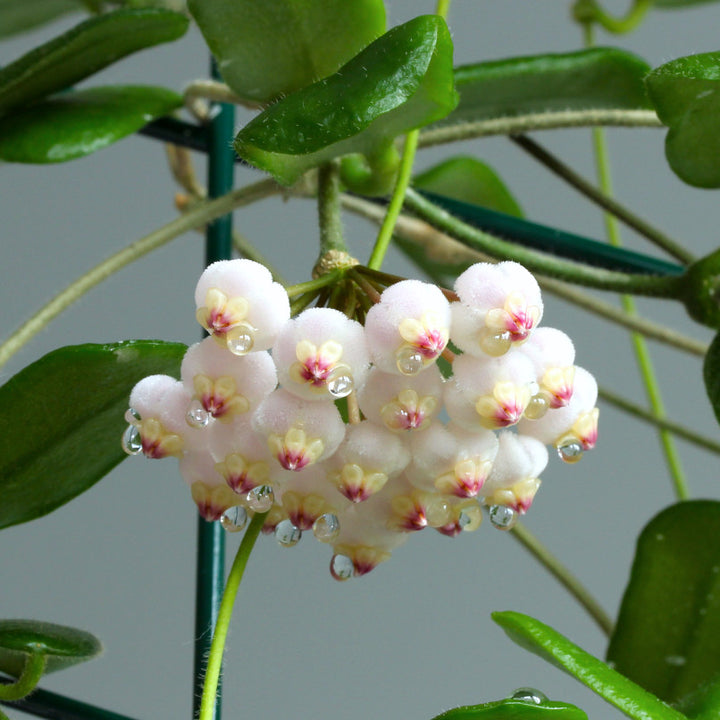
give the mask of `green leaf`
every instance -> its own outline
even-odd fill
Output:
[[[468,203],[478,205],[518,217],[524,217],[521,208],[499,176],[490,166],[472,157],[466,156],[456,156],[448,159],[415,176],[412,185],[417,189],[425,190]]]
[[[35,620],[9,619],[0,621],[0,671],[14,677],[20,677],[27,655],[41,653],[47,657],[45,672],[56,671],[94,658],[102,652],[101,642],[93,635],[85,631],[76,628]]]
[[[705,356],[703,367],[703,374],[706,391],[717,420],[720,424],[720,333],[717,333],[711,343]]]
[[[0,159],[10,162],[31,163],[51,163],[64,162],[91,154],[135,132],[152,120],[165,115],[182,106],[183,100],[181,95],[165,88],[140,86],[112,86],[63,93],[0,119]]]
[[[539,704],[530,701],[511,698],[479,705],[456,707],[437,716],[432,720],[587,720],[587,714],[575,706],[565,703],[546,700]]]
[[[25,106],[46,96],[65,89],[129,54],[160,43],[177,39],[185,33],[189,21],[183,14],[161,9],[133,9],[117,11],[89,19],[50,41],[34,49],[14,62],[0,69],[0,115],[6,114],[13,109]]]
[[[129,341],[108,345],[83,345],[66,347],[53,351],[21,371],[0,388],[0,405],[3,409],[0,421],[0,528],[28,521],[48,513],[85,491],[106,474],[125,457],[120,444],[121,435],[126,424],[123,418],[131,389],[143,377],[153,374],[177,374],[186,347],[180,344],[155,341]]]
[[[452,43],[447,27],[441,18],[435,15],[418,17],[387,32],[331,76],[284,98],[268,108],[241,130],[234,143],[239,156],[269,172],[282,184],[291,184],[307,170],[336,157],[353,153],[373,155],[384,153],[397,136],[443,117],[455,106],[457,96],[453,88]]]
[[[634,54],[616,48],[595,48],[567,53],[519,57],[458,67],[455,72],[456,87],[461,97],[457,107],[441,124],[478,121],[498,117],[573,110],[584,110],[606,108],[645,109],[650,107],[643,85],[643,78],[650,68],[646,63]]]
[[[264,0],[190,0],[189,7],[218,63],[222,78],[240,97],[265,104],[329,75],[385,31],[385,10],[382,0]]]
[[[665,145],[666,158],[672,169],[684,182],[697,187],[712,188],[720,187],[720,164],[718,160],[720,149],[720,52],[712,52],[677,59],[656,68],[647,77],[646,82],[649,95],[662,122],[669,127]]]
[[[570,641],[552,628],[529,616],[514,612],[495,612],[491,616],[514,642],[571,675],[630,717],[636,720],[686,720],[684,716],[644,689]]]
[[[80,0],[0,0],[0,38],[6,38],[16,34],[30,30],[72,12],[76,12],[85,9],[85,4]]]
[[[606,656],[616,669],[665,701],[675,705],[715,679],[720,673],[720,548],[717,540],[720,535],[720,502],[699,500],[678,503],[664,510],[651,520],[640,534],[629,583],[624,595],[616,627]]]

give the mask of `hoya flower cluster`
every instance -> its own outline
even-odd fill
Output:
[[[596,384],[590,373],[574,365],[573,342],[558,329],[537,327],[544,313],[540,291],[534,278],[517,263],[475,264],[457,279],[452,303],[438,287],[409,279],[387,287],[364,317],[364,325],[334,309],[316,306],[291,319],[288,295],[264,267],[247,259],[216,262],[201,275],[196,290],[197,319],[210,336],[189,348],[182,363],[180,381],[167,376],[147,376],[132,389],[123,444],[127,452],[157,458],[174,455],[202,516],[231,530],[242,529],[250,513],[267,512],[264,531],[273,533],[281,545],[293,546],[307,530],[332,547],[331,572],[337,580],[367,573],[414,533],[428,526],[449,537],[478,528],[484,504],[495,527],[508,528],[531,506],[548,459],[547,444],[555,447],[564,461],[573,462],[594,445],[597,433]],[[456,354],[447,349],[449,341],[461,352]]]

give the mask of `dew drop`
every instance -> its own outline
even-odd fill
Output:
[[[250,509],[256,512],[261,513],[269,511],[274,503],[274,493],[272,487],[268,485],[259,485],[247,493],[246,500]]]
[[[133,408],[128,408],[125,413],[124,418],[129,424],[135,424],[141,420],[139,413]]]
[[[142,441],[140,431],[134,424],[129,424],[122,435],[122,447],[125,453],[132,456],[137,455],[142,452]]]
[[[522,687],[514,691],[511,696],[512,699],[520,700],[538,705],[539,705],[548,700],[547,696],[539,690],[528,687]]]
[[[410,345],[405,345],[398,350],[395,356],[396,362],[396,366],[402,375],[411,376],[418,374],[424,368],[423,356],[417,349]]]
[[[515,524],[517,520],[517,512],[508,506],[500,505],[491,505],[489,508],[489,518],[491,523],[496,529],[505,530],[510,530]]]
[[[244,326],[231,331],[226,336],[226,346],[234,355],[243,356],[249,353],[252,349],[254,345],[254,334],[249,326]]]
[[[302,536],[302,531],[292,523],[288,518],[278,523],[275,529],[274,534],[277,541],[282,547],[292,547],[298,544]]]
[[[337,373],[332,373],[327,380],[326,385],[329,393],[335,398],[343,398],[349,396],[354,388],[354,381],[352,375],[346,371],[342,371]]]
[[[546,414],[549,408],[549,404],[546,397],[541,392],[532,397],[525,410],[524,415],[527,419],[534,420],[541,418]]]
[[[336,554],[332,556],[330,563],[330,572],[333,578],[339,581],[344,581],[352,577],[354,573],[354,565],[352,559],[346,555]]]
[[[463,529],[472,523],[472,519],[469,514],[464,511],[460,511],[458,518],[458,524],[461,529]]]
[[[340,530],[340,525],[338,517],[332,513],[325,513],[317,518],[313,524],[313,533],[316,539],[322,542],[330,542],[338,537]]]
[[[210,420],[211,415],[205,409],[200,401],[196,398],[191,402],[186,415],[186,423],[192,427],[200,429],[206,427]]]
[[[228,532],[237,532],[242,530],[245,526],[247,522],[247,512],[243,506],[232,506],[223,513],[220,519],[221,526]]]
[[[560,459],[567,463],[571,464],[579,462],[583,455],[583,448],[580,442],[576,441],[568,441],[558,446],[557,451]]]

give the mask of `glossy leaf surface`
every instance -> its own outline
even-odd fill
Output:
[[[676,704],[704,687],[720,675],[720,543],[720,501],[683,501],[664,510],[649,522],[640,535],[630,578],[621,606],[617,624],[610,643],[607,656],[616,669],[668,703]]]
[[[222,78],[240,97],[260,103],[266,103],[308,85],[331,74],[385,31],[385,8],[381,0],[263,0],[190,0],[189,7],[217,61]]]
[[[35,28],[69,13],[84,10],[85,4],[80,0],[0,0],[0,38],[5,38]]]
[[[653,70],[646,79],[648,91],[660,119],[669,128],[665,144],[665,153],[671,168],[684,182],[698,187],[713,188],[720,187],[720,87],[720,52],[712,52],[676,59]]]
[[[530,616],[514,612],[494,612],[492,616],[514,642],[574,677],[634,720],[685,720],[685,716],[675,710],[653,695],[600,660],[594,657],[553,629]]]
[[[469,122],[497,117],[569,110],[584,110],[602,108],[640,109],[650,107],[643,84],[643,78],[650,68],[643,60],[629,52],[613,48],[596,48],[567,53],[519,57],[458,67],[455,72],[456,87],[461,97],[457,107],[441,124]]]
[[[703,369],[703,373],[706,391],[717,420],[720,424],[720,334],[716,334],[708,349],[704,360]]]
[[[10,162],[29,163],[57,163],[79,158],[101,149],[140,129],[150,121],[168,114],[183,105],[182,96],[166,88],[135,86],[114,86],[67,92],[39,102],[29,108],[0,119],[0,159]]]
[[[144,9],[120,10],[89,19],[50,41],[34,49],[14,62],[0,69],[0,115],[6,114],[14,108],[23,107],[46,96],[65,89],[129,54],[160,43],[178,39],[188,28],[188,19],[182,14],[162,9]]]
[[[468,156],[456,156],[448,159],[415,176],[412,185],[417,189],[425,190],[468,203],[481,206],[518,217],[523,217],[521,208],[497,173],[488,164]]]
[[[503,700],[477,705],[454,708],[437,716],[432,720],[587,720],[587,714],[575,706],[565,703],[546,700],[539,704],[529,701],[510,698]]]
[[[181,360],[186,348],[181,344],[156,341],[128,341],[109,345],[80,345],[61,348],[46,355],[21,371],[0,388],[0,406],[4,407],[0,421],[0,528],[31,520],[50,512],[89,488],[106,474],[125,457],[119,441],[126,424],[123,418],[131,389],[139,380],[148,375],[162,373],[178,375]]]
[[[260,168],[268,171],[282,184],[291,184],[305,171],[331,159],[352,153],[372,154],[385,151],[397,136],[443,117],[454,107],[457,97],[453,88],[452,43],[447,26],[439,16],[421,16],[389,31],[331,76],[284,98],[271,106],[242,129],[236,138],[235,147],[240,156]]]
[[[19,677],[28,654],[41,653],[47,657],[45,672],[56,671],[91,659],[102,653],[102,645],[94,635],[76,628],[36,620],[9,619],[0,621],[0,671],[14,677]]]

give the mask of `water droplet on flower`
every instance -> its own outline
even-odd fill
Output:
[[[348,396],[354,390],[354,381],[352,375],[346,371],[342,371],[335,373],[331,373],[326,382],[326,386],[330,394],[335,398],[343,398]]]
[[[338,517],[332,513],[325,513],[317,518],[313,524],[313,533],[316,539],[322,542],[331,542],[339,535],[340,529],[340,525]]]
[[[565,442],[557,447],[557,451],[560,459],[567,463],[572,464],[577,462],[583,457],[583,448],[580,442],[576,441],[568,441],[570,442]]]
[[[277,542],[283,547],[293,547],[299,542],[302,536],[302,531],[292,523],[289,519],[286,519],[277,524],[274,533]]]
[[[243,506],[232,506],[223,513],[220,519],[221,526],[228,532],[237,532],[242,530],[245,526],[247,522],[247,512]]]
[[[462,529],[471,524],[473,521],[469,514],[464,511],[460,511],[458,518],[458,526]]]
[[[139,413],[133,408],[128,408],[125,413],[124,418],[129,424],[135,424],[141,420]]]
[[[352,577],[354,573],[354,565],[352,560],[350,557],[340,554],[336,554],[331,558],[330,567],[330,572],[333,578],[339,581],[343,581]]]
[[[186,422],[192,427],[200,429],[206,427],[210,420],[211,415],[205,409],[200,401],[196,397],[191,403],[186,414]]]
[[[247,354],[252,350],[254,343],[254,335],[249,327],[230,331],[226,336],[226,346],[234,355],[243,356]]]
[[[549,404],[546,397],[540,393],[533,396],[530,400],[524,412],[524,415],[527,419],[534,420],[541,418],[546,414],[549,408]]]
[[[508,506],[500,505],[491,505],[489,508],[489,518],[492,525],[496,528],[502,530],[510,530],[515,524],[517,520],[517,512]]]
[[[514,691],[511,695],[512,699],[520,700],[540,705],[548,699],[546,695],[540,691],[536,689],[528,687],[522,687]]]
[[[261,513],[266,512],[271,508],[274,502],[274,493],[272,487],[268,485],[260,485],[249,491],[246,498],[249,508],[255,512]]]
[[[134,424],[129,424],[122,435],[122,447],[125,453],[129,455],[136,455],[142,452],[142,441],[139,429]]]
[[[395,356],[396,360],[396,365],[398,369],[403,375],[410,376],[415,375],[423,369],[424,365],[422,354],[415,348],[409,345],[405,345],[398,350]]]

